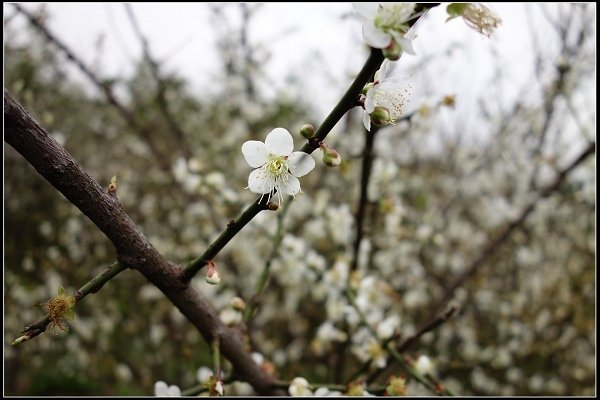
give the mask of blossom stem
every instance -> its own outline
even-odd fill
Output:
[[[365,131],[365,144],[363,152],[363,156],[361,174],[361,183],[358,207],[355,219],[356,232],[355,237],[352,261],[350,267],[352,271],[357,270],[360,246],[363,237],[364,223],[364,218],[368,201],[367,195],[371,169],[374,157],[373,150],[375,136],[378,130],[378,127],[373,127],[370,133]]]
[[[258,306],[263,292],[266,287],[270,273],[272,262],[277,256],[283,236],[283,220],[293,199],[293,198],[285,204],[283,209],[279,215],[278,215],[276,231],[273,238],[273,245],[270,257],[264,266],[256,286],[256,292],[247,306],[244,313],[243,319],[245,323],[248,323]]]
[[[212,353],[213,359],[214,375],[218,381],[222,379],[221,359],[220,348],[220,341],[218,336],[216,336],[212,343]]]

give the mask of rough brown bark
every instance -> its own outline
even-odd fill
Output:
[[[119,262],[142,273],[152,284],[156,285],[196,328],[209,343],[218,337],[221,347],[221,352],[233,365],[235,374],[238,378],[251,384],[259,394],[282,394],[274,386],[274,379],[259,368],[245,349],[240,338],[235,332],[223,325],[213,307],[182,279],[182,267],[167,260],[152,246],[123,209],[117,198],[109,194],[89,176],[67,151],[36,121],[23,108],[8,91],[4,89],[4,140],[17,150],[40,174],[88,217],[114,244]]]

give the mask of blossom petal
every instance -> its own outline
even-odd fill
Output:
[[[74,296],[67,296],[65,299],[67,304],[69,308],[73,307],[76,302],[76,300]]]
[[[257,168],[265,164],[268,160],[268,152],[265,143],[258,141],[253,140],[247,141],[242,145],[242,152],[248,164],[253,168]]]
[[[282,128],[274,128],[267,136],[265,142],[266,148],[268,152],[275,155],[284,156],[289,156],[293,151],[293,145],[294,147],[293,139],[291,135],[286,129]]]
[[[366,19],[370,20],[374,19],[375,16],[379,7],[379,3],[359,2],[353,3],[354,10],[359,14]]]
[[[370,132],[371,121],[369,113],[366,110],[363,115],[363,123],[368,132],[369,130]]]
[[[379,85],[375,85],[375,86],[367,91],[366,97],[364,103],[365,111],[369,114],[373,112],[375,108],[375,104],[373,100],[373,97],[376,92],[376,87]]]
[[[412,55],[416,55],[416,53],[413,46],[412,41],[413,40],[406,36],[396,35],[394,35],[394,37],[395,41],[399,44],[402,50],[408,54]]]
[[[290,171],[292,175],[296,177],[300,177],[305,175],[309,173],[315,166],[315,162],[313,158],[309,154],[302,152],[293,152],[288,158],[288,166]]]
[[[68,310],[67,309],[63,315],[63,317],[67,320],[72,321],[75,319],[75,315],[73,311],[74,310],[69,309]]]
[[[381,65],[379,69],[375,74],[374,77],[374,81],[380,81],[384,79],[387,75],[388,69],[390,62],[388,59],[385,59]]]
[[[300,191],[300,183],[298,179],[294,176],[292,175],[288,175],[286,181],[281,181],[278,188],[279,191],[284,194],[293,195],[291,196],[298,194]]]
[[[181,390],[178,386],[174,385],[170,385],[172,386],[169,386],[167,396],[172,397],[181,397]]]
[[[168,391],[168,385],[163,381],[157,381],[154,386],[154,390],[155,396],[162,397],[166,395]]]
[[[275,186],[275,182],[273,178],[261,169],[256,169],[250,173],[248,180],[248,187],[252,192],[260,194],[266,194],[271,192]]]
[[[379,29],[374,25],[373,21],[366,21],[363,27],[363,37],[368,44],[373,47],[382,49],[387,47],[389,45],[392,38],[390,34],[384,32]]]

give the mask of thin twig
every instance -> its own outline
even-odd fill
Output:
[[[159,109],[172,132],[174,137],[178,142],[178,148],[183,152],[186,159],[190,159],[191,155],[190,146],[187,145],[186,135],[170,109],[166,96],[167,82],[161,76],[159,63],[152,57],[148,41],[143,34],[138,24],[131,4],[125,2],[124,6],[136,35],[141,43],[144,57],[150,67],[151,72],[157,86],[157,90],[155,99]]]
[[[84,285],[73,294],[77,303],[89,294],[97,293],[103,286],[105,284],[127,268],[118,262],[115,262],[99,275],[95,277]],[[46,329],[50,322],[49,316],[47,314],[46,316],[25,328],[21,333],[24,333],[27,339],[22,341],[29,340],[37,336],[46,331]]]
[[[432,376],[425,376],[420,373],[408,363],[396,349],[391,342],[380,340],[375,330],[368,322],[362,310],[359,308],[352,290],[348,289],[344,292],[348,300],[357,313],[361,324],[367,328],[375,340],[377,340],[381,346],[387,350],[395,361],[405,368],[409,375],[429,389],[440,395],[454,396],[454,394],[449,390],[438,380]]]
[[[122,116],[133,131],[136,132],[146,140],[152,152],[156,157],[161,169],[171,175],[171,168],[170,157],[161,148],[151,133],[151,129],[140,122],[131,111],[118,100],[114,93],[110,84],[100,78],[72,51],[61,41],[37,18],[18,4],[12,3],[13,7],[27,18],[31,24],[41,32],[48,40],[56,45],[66,56],[71,61],[103,92],[109,102]]]
[[[260,303],[262,294],[267,284],[272,263],[277,256],[278,255],[283,236],[283,221],[287,213],[290,208],[291,200],[285,204],[284,208],[277,218],[277,226],[276,231],[273,237],[273,244],[270,256],[264,266],[256,285],[255,293],[245,309],[243,319],[246,324],[248,324]]]
[[[509,239],[513,231],[522,226],[527,218],[534,210],[537,204],[555,191],[558,190],[570,172],[585,160],[589,156],[595,153],[595,142],[590,142],[586,148],[581,152],[579,156],[566,167],[558,173],[554,181],[544,189],[540,191],[534,200],[530,202],[513,221],[509,223],[492,239],[484,246],[484,249],[478,258],[473,261],[466,271],[454,280],[452,284],[448,286],[443,296],[435,302],[433,309],[437,311],[453,296],[455,291],[460,287],[469,279],[476,274],[495,253],[497,249]]]
[[[364,225],[364,218],[368,202],[368,189],[371,173],[370,175],[372,164],[374,159],[373,148],[376,134],[378,130],[375,126],[370,132],[365,132],[365,143],[363,153],[361,172],[360,192],[358,206],[355,218],[355,227],[356,227],[352,261],[350,266],[350,270],[353,271],[357,269],[359,258],[360,245],[363,239]]]
[[[435,318],[426,322],[417,332],[406,339],[394,350],[400,354],[404,352],[417,342],[423,335],[436,329],[450,319],[454,315],[457,310],[457,306],[451,305],[447,310],[440,314]],[[366,380],[367,383],[371,383],[381,375],[387,368],[375,370]]]

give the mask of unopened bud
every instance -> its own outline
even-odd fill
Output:
[[[331,167],[336,167],[340,165],[342,160],[341,157],[337,151],[333,149],[325,148],[327,149],[323,149],[323,161],[326,166]]]
[[[456,101],[455,96],[453,95],[447,95],[441,100],[441,104],[448,107],[453,108],[455,107]]]
[[[381,127],[389,124],[391,120],[391,116],[389,110],[386,108],[378,106],[374,110],[370,115],[371,123],[376,126]]]
[[[401,46],[394,40],[392,40],[389,46],[385,48],[382,50],[384,57],[392,61],[397,61],[400,57],[402,50]]]
[[[16,345],[22,342],[28,341],[31,338],[27,335],[24,335],[14,340],[11,344],[12,345]]]
[[[315,132],[315,128],[310,124],[304,124],[300,129],[300,133],[304,138],[308,139],[314,136]]]
[[[216,268],[216,263],[212,261],[207,262],[207,267],[206,282],[212,285],[216,285],[220,283],[221,279],[220,275]]]
[[[246,307],[246,304],[244,300],[239,297],[235,297],[231,299],[230,304],[235,310],[240,311],[244,311]]]

